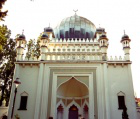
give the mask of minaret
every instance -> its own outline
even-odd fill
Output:
[[[41,49],[40,47],[41,51],[41,60],[45,60],[45,55],[47,48],[47,43],[51,41],[50,40],[46,32],[44,32],[41,37],[40,41],[40,45]]]
[[[23,60],[24,50],[26,46],[26,38],[24,34],[23,33],[16,38],[16,43],[17,49],[16,47],[17,55],[17,59],[16,60],[18,61]]]
[[[125,56],[125,59],[128,61],[130,61],[130,42],[131,40],[128,35],[125,34],[125,31],[123,37],[122,35],[121,43],[122,43]]]
[[[108,38],[107,38],[105,33],[102,33],[102,34],[98,40],[99,41],[102,54],[102,60],[106,60],[105,61],[107,60],[107,56],[108,42]]]

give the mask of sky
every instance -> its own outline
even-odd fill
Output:
[[[78,9],[77,15],[84,17],[88,19],[98,28],[99,26],[105,28],[109,41],[108,56],[114,56],[112,57],[119,56],[124,56],[124,53],[122,49],[122,45],[120,42],[125,30],[125,33],[130,36],[131,42],[130,44],[131,48],[130,56],[132,63],[132,74],[135,93],[136,93],[137,97],[140,97],[140,78],[139,74],[140,66],[140,0],[32,0],[34,1],[28,0],[7,0],[7,1],[4,6],[4,10],[8,10],[8,16],[5,18],[5,22],[1,22],[0,24],[4,24],[8,26],[8,27],[12,32],[12,38],[15,38],[16,34],[22,33],[23,28],[24,29],[24,33],[26,37],[26,40],[33,39],[37,39],[37,38],[43,30],[44,28],[49,26],[49,23],[52,28],[55,28],[60,21],[65,18],[74,15],[74,11],[72,10],[76,10]]]

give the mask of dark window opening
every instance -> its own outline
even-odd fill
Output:
[[[90,36],[90,35],[87,31],[86,34],[86,40],[88,38],[89,40]]]
[[[80,31],[75,31],[75,38],[80,38]]]
[[[69,34],[67,30],[65,33],[65,38],[69,38]]]
[[[74,38],[74,28],[70,28],[69,31],[69,36],[70,38]]]
[[[124,96],[118,96],[118,104],[119,108],[117,109],[124,109],[125,105],[125,101]]]
[[[81,30],[81,38],[85,38],[85,31],[82,27]]]
[[[63,30],[60,30],[60,38],[64,39],[64,37]]]
[[[27,98],[29,97],[25,96],[21,96],[21,98],[19,110],[27,110]]]

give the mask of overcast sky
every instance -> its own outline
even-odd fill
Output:
[[[7,25],[8,27],[12,32],[12,37],[14,38],[16,34],[21,33],[22,33],[23,28],[24,29],[26,37],[27,40],[32,39],[37,39],[37,38],[41,32],[43,32],[44,27],[46,27],[50,25],[53,28],[63,19],[70,16],[74,15],[74,14],[73,10],[77,10],[78,9],[77,15],[82,16],[88,19],[94,23],[96,27],[100,27],[98,26],[104,27],[107,33],[107,37],[109,38],[109,41],[108,56],[123,56],[124,54],[122,49],[122,45],[120,42],[121,38],[124,33],[124,29],[129,36],[131,40],[131,50],[132,70],[132,74],[134,82],[134,88],[138,97],[140,97],[140,41],[140,0],[32,0],[34,1],[28,0],[8,0],[5,4],[4,9],[8,9],[8,15],[3,23]]]

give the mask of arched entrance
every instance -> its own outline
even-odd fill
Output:
[[[63,116],[64,114],[64,119],[76,119],[80,118],[77,116],[80,115],[83,117],[84,113],[83,112],[83,105],[86,100],[88,100],[89,96],[89,94],[88,87],[81,81],[73,77],[71,78],[65,82],[60,85],[59,86],[57,90],[57,97],[58,103],[56,104],[59,104],[60,100],[63,102],[64,106],[64,111]],[[60,111],[56,110],[57,112],[57,119],[59,115],[58,111],[59,112]]]
[[[78,108],[74,105],[72,105],[69,110],[69,118],[67,119],[78,119]]]

